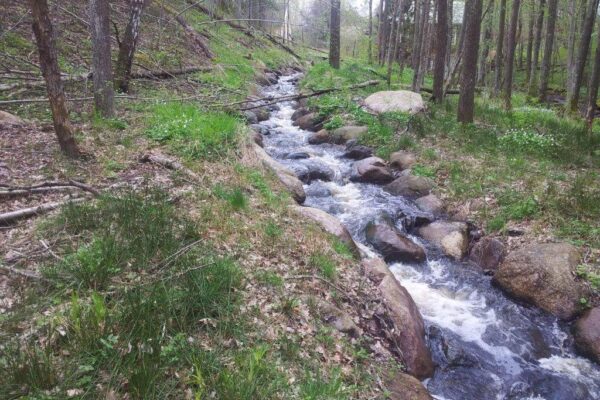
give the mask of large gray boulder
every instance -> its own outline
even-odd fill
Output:
[[[276,174],[279,179],[294,199],[297,202],[301,204],[305,201],[306,197],[302,183],[293,172],[272,158],[257,144],[253,143],[252,148],[255,154],[265,167],[269,168],[272,172]]]
[[[504,245],[499,239],[488,237],[484,237],[473,246],[469,255],[469,260],[485,270],[496,270],[505,257],[506,250]]]
[[[371,157],[354,162],[351,175],[350,180],[354,182],[361,182],[379,184],[385,184],[390,182],[394,179],[392,174],[383,160],[377,157]]]
[[[370,111],[376,114],[388,112],[403,112],[413,114],[415,114],[425,109],[425,104],[421,95],[414,92],[403,90],[397,91],[383,91],[377,92],[367,97],[364,101],[365,107]]]
[[[294,210],[301,215],[314,221],[319,225],[327,232],[338,238],[341,242],[345,243],[352,253],[358,256],[359,252],[357,246],[349,232],[343,224],[338,219],[322,210],[310,207],[295,206]]]
[[[586,297],[587,293],[585,287],[574,278],[576,268],[580,259],[580,252],[573,246],[566,243],[531,244],[510,253],[498,268],[492,280],[509,295],[524,302],[532,304],[564,320],[569,320],[576,316],[580,310],[579,302],[582,297]]]
[[[418,228],[418,234],[429,241],[441,248],[446,255],[460,261],[465,255],[468,249],[468,228],[466,223],[460,222],[437,221]]]
[[[409,197],[413,198],[425,196],[429,194],[434,185],[433,181],[431,179],[424,177],[408,174],[402,175],[392,182],[385,186],[386,191],[394,195]]]
[[[415,203],[419,209],[425,212],[432,214],[436,216],[440,214],[444,211],[444,204],[438,197],[433,194],[429,194],[429,195],[421,197],[415,200]]]
[[[370,223],[366,229],[366,238],[369,243],[382,254],[385,260],[389,262],[406,262],[410,263],[415,262],[420,263],[426,261],[426,255],[424,249],[393,227],[385,223]]]
[[[402,170],[408,169],[416,163],[416,158],[413,154],[406,151],[400,151],[390,154],[390,166],[397,169]]]
[[[341,144],[345,143],[350,140],[355,140],[369,131],[367,126],[345,126],[333,130],[330,134],[331,140],[330,138],[330,143]]]
[[[406,289],[396,279],[382,259],[378,258],[364,259],[362,264],[369,278],[376,284],[387,310],[388,315],[395,328],[387,331],[391,338],[401,351],[403,362],[410,374],[421,380],[433,375],[434,367],[430,351],[426,344],[424,324],[422,317],[414,301]]]
[[[600,364],[600,306],[587,311],[582,317],[578,319],[574,325],[573,330],[576,348],[583,354]]]

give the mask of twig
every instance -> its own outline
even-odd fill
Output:
[[[54,257],[58,260],[60,261],[64,261],[64,259],[56,254],[52,250],[49,246],[45,241],[46,240],[41,239],[40,242],[45,249]]]

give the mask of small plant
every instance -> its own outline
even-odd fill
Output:
[[[280,308],[281,312],[288,317],[292,317],[296,312],[300,304],[300,300],[298,299],[299,298],[286,296],[282,298]]]
[[[424,166],[420,164],[416,164],[412,166],[412,173],[417,176],[421,176],[431,178],[435,178],[436,176],[436,171],[430,167]]]
[[[324,254],[320,253],[316,253],[311,256],[309,261],[311,266],[319,271],[322,276],[330,280],[334,280],[337,275],[337,270],[335,264],[331,258]]]
[[[270,271],[260,270],[255,273],[255,276],[258,281],[263,284],[275,287],[283,287],[284,282],[282,277]]]
[[[241,188],[237,187],[230,190],[225,189],[220,185],[216,185],[213,190],[216,196],[228,202],[232,209],[236,211],[246,209],[248,205],[248,200],[245,194]]]
[[[270,221],[266,223],[264,231],[266,236],[274,240],[274,239],[278,238],[282,235],[283,231],[281,227],[277,225],[274,221]]]
[[[302,386],[301,387],[301,398],[304,400],[340,400],[348,398],[349,394],[347,388],[345,387],[339,370],[336,369],[332,371],[330,378],[325,377],[319,369],[314,372],[306,371]]]
[[[353,253],[348,245],[337,238],[332,239],[332,246],[335,252],[340,255],[346,258],[351,259],[354,257]]]
[[[324,128],[330,131],[334,130],[343,126],[344,122],[341,116],[337,115],[336,115],[323,125]]]

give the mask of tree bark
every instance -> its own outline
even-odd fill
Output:
[[[32,12],[32,26],[38,49],[41,72],[46,82],[48,96],[53,119],[54,128],[62,151],[69,157],[77,157],[81,154],[74,139],[73,130],[68,117],[68,111],[65,104],[65,95],[58,63],[58,58],[52,24],[49,15],[47,0],[29,0],[30,5]]]
[[[340,66],[340,7],[340,0],[331,0],[330,28],[330,39],[329,60],[330,66],[338,70]]]
[[[597,45],[595,53],[594,63],[590,80],[588,94],[588,101],[586,114],[586,118],[588,125],[588,137],[591,141],[593,121],[596,113],[597,107],[597,102],[598,90],[600,83],[600,26],[597,33]]]
[[[535,2],[532,2],[529,12],[529,22],[527,42],[526,55],[525,66],[526,78],[526,82],[529,82],[531,70],[532,58],[534,37],[535,17]]]
[[[577,15],[577,6],[576,1],[573,0],[568,2],[569,31],[568,35],[567,44],[567,92],[569,97],[572,92],[574,63],[576,38],[578,22]]]
[[[369,37],[368,48],[368,62],[371,66],[373,60],[372,53],[372,35],[373,31],[372,12],[372,1],[374,0],[369,0],[369,18],[368,33]]]
[[[539,3],[537,14],[535,30],[534,47],[532,57],[532,62],[528,84],[528,90],[530,96],[537,96],[538,83],[538,79],[539,55],[540,55],[544,16],[545,12],[545,0],[540,0]]]
[[[443,99],[446,59],[447,41],[448,37],[447,33],[448,29],[448,4],[447,0],[436,0],[437,17],[436,36],[436,45],[433,86],[433,98],[437,103],[441,103]]]
[[[542,59],[541,73],[539,89],[539,98],[540,102],[544,102],[546,99],[549,77],[551,69],[551,60],[555,34],[555,28],[557,13],[557,0],[549,0],[548,5],[548,14],[547,27],[543,60]]]
[[[504,85],[504,105],[506,110],[510,110],[512,107],[511,101],[512,95],[513,73],[514,69],[514,63],[516,43],[516,37],[517,27],[519,20],[520,0],[513,0],[510,25],[508,35],[506,65],[506,71]]]
[[[583,74],[589,50],[591,38],[598,7],[598,0],[589,0],[586,13],[581,40],[575,64],[572,91],[567,103],[568,110],[572,111],[576,111],[578,107],[581,86],[583,81]]]
[[[463,62],[460,84],[460,92],[457,117],[458,121],[464,123],[469,123],[473,122],[474,110],[474,98],[477,73],[477,61],[479,50],[482,10],[482,0],[467,0],[465,4],[465,13],[463,27],[465,31],[465,36]]]
[[[503,48],[504,44],[506,11],[506,6],[507,0],[501,0],[500,5],[499,18],[498,33],[496,49],[495,66],[494,93],[495,96],[497,96],[500,90],[501,84],[501,74],[503,59]]]
[[[115,72],[115,88],[122,92],[127,93],[129,86],[129,82],[133,60],[139,36],[141,19],[143,9],[150,0],[131,0],[131,8],[128,23],[119,47],[119,52]]]
[[[392,22],[391,27],[388,53],[387,66],[387,75],[386,80],[389,88],[391,82],[392,68],[396,58],[399,40],[401,35],[402,20],[401,16],[403,4],[403,0],[396,0],[394,10],[392,14]]]
[[[108,0],[89,0],[89,12],[90,30],[92,41],[92,63],[94,94],[95,108],[96,112],[103,117],[110,118],[114,116],[114,94],[112,78],[111,51],[110,22],[109,12],[110,13]]]

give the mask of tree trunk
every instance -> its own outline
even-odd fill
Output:
[[[453,6],[453,0],[448,0],[448,36],[447,40],[446,61],[446,74],[445,79],[447,79],[450,72],[451,66],[451,60],[452,46],[454,26],[453,17],[454,19]]]
[[[555,26],[557,14],[557,0],[549,0],[548,5],[548,14],[547,27],[545,42],[544,54],[542,62],[539,90],[539,98],[540,102],[544,102],[546,99],[548,85],[551,67],[551,59],[554,41],[555,31]]]
[[[32,26],[38,48],[40,68],[46,83],[48,96],[53,119],[54,128],[62,151],[69,157],[76,157],[80,156],[80,152],[75,141],[72,127],[68,118],[68,112],[65,103],[65,97],[58,63],[58,59],[53,30],[49,14],[47,0],[31,0],[29,1],[32,12]]]
[[[597,33],[597,44],[591,78],[590,79],[588,94],[588,101],[586,114],[586,118],[588,125],[588,137],[591,146],[591,141],[593,122],[596,113],[597,107],[597,101],[598,89],[600,82],[600,26]]]
[[[526,77],[526,82],[529,82],[530,78],[532,59],[533,47],[534,37],[535,15],[535,2],[532,2],[529,12],[529,22],[527,42],[526,55],[525,67]]]
[[[420,46],[422,46],[422,32],[421,17],[424,0],[415,0],[414,3],[415,7],[414,16],[414,28],[413,37],[412,60],[411,65],[414,73],[417,70],[420,53]]]
[[[368,33],[369,37],[368,48],[368,64],[372,64],[372,34],[373,29],[372,16],[372,0],[369,0],[369,14]]]
[[[419,92],[421,87],[426,67],[427,66],[426,61],[427,59],[426,54],[428,50],[429,22],[431,0],[424,0],[422,7],[421,17],[418,41],[418,51],[416,61],[416,67],[414,71],[413,78],[412,91]]]
[[[433,97],[436,102],[441,103],[443,98],[446,58],[447,42],[448,37],[447,33],[448,29],[448,5],[447,0],[436,0],[437,18],[435,52],[435,58],[433,86]]]
[[[329,61],[330,65],[335,69],[339,69],[340,65],[340,8],[341,0],[331,0],[330,28],[330,38]]]
[[[481,87],[485,85],[487,62],[489,54],[492,37],[493,21],[493,15],[494,14],[490,13],[485,20],[486,21],[485,28],[481,35],[481,39],[483,42],[483,47],[480,56],[479,60],[478,77],[478,83]],[[488,9],[493,8],[494,0],[490,0],[489,3]]]
[[[540,0],[539,3],[538,12],[536,20],[534,46],[532,57],[532,62],[528,84],[528,90],[530,96],[537,96],[538,83],[538,79],[539,55],[540,55],[544,16],[545,10],[545,0]]]
[[[458,121],[464,123],[469,123],[473,122],[474,110],[474,98],[477,73],[477,61],[479,50],[482,10],[482,0],[467,0],[465,4],[465,13],[463,26],[465,39],[463,53],[463,65],[460,83],[460,92],[457,117]]]
[[[389,43],[388,55],[387,64],[387,83],[389,88],[391,82],[392,68],[395,61],[397,52],[399,39],[401,34],[401,25],[402,19],[397,17],[401,15],[401,11],[403,6],[403,0],[396,0],[394,10],[392,14],[392,19]]]
[[[500,5],[498,32],[496,49],[495,66],[494,93],[495,96],[497,96],[500,90],[501,82],[501,74],[503,59],[504,34],[505,28],[506,10],[506,6],[507,0],[501,0]]]
[[[129,82],[133,60],[139,36],[140,28],[140,23],[143,10],[146,4],[149,0],[131,0],[131,8],[128,23],[121,42],[115,72],[115,88],[122,92],[127,92],[129,87]]]
[[[576,111],[578,107],[580,91],[583,80],[583,74],[589,50],[591,38],[598,7],[598,0],[589,0],[586,13],[581,40],[577,57],[575,64],[572,91],[571,95],[568,99],[567,104],[568,109],[572,111]]]
[[[95,109],[102,117],[109,118],[114,117],[114,94],[112,78],[111,49],[109,6],[108,0],[89,0],[89,12],[90,30],[92,41],[92,65]]]
[[[519,23],[520,0],[513,0],[510,26],[508,34],[505,81],[504,82],[504,105],[506,110],[510,110],[512,107],[511,101],[512,95],[513,76],[516,41],[517,26]]]
[[[573,80],[573,72],[575,68],[575,64],[574,60],[575,54],[575,48],[577,29],[577,8],[576,1],[573,0],[568,2],[569,31],[568,35],[567,44],[567,89],[568,97],[570,97],[572,92]]]

